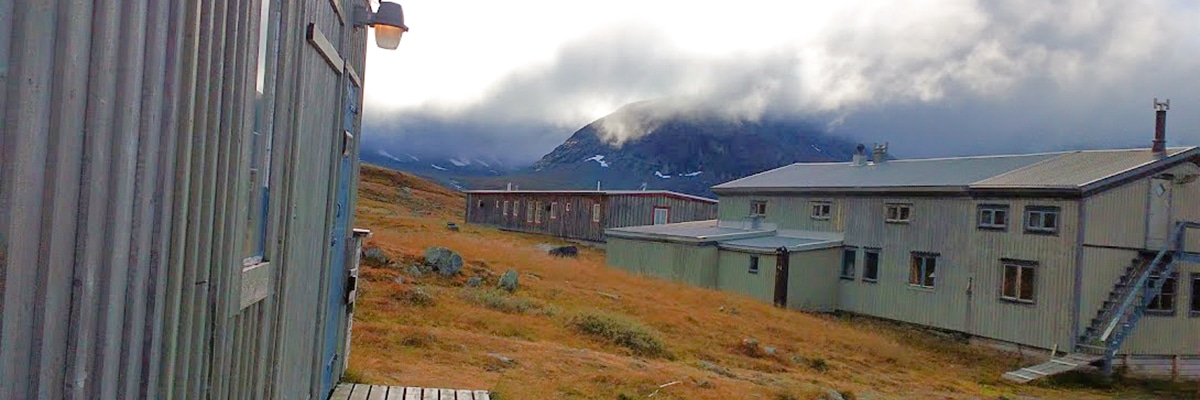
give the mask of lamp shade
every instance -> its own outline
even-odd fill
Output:
[[[376,44],[381,48],[388,49],[396,49],[404,32],[408,31],[408,27],[404,23],[404,17],[402,8],[400,4],[386,1],[381,2],[372,20],[375,31]]]
[[[378,47],[391,50],[397,48],[401,40],[401,38],[405,30],[398,27],[388,25],[376,24],[374,30],[375,40]]]

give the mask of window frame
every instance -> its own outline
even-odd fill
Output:
[[[661,225],[658,221],[658,211],[661,210],[665,211],[665,215],[663,224],[670,224],[670,207],[664,206],[652,206],[652,225]]]
[[[564,208],[563,213],[565,216],[565,214],[570,212],[570,206],[571,202],[570,201],[566,201],[565,203],[564,201]]]
[[[912,288],[931,290],[937,289],[936,288],[938,278],[937,273],[937,261],[940,255],[936,253],[922,252],[912,252],[910,258],[910,268],[909,277],[907,283]],[[914,283],[914,272],[919,272],[919,278],[917,283]],[[918,266],[918,260],[921,260]],[[932,265],[929,263],[932,259]]]
[[[526,223],[533,223],[534,221],[533,217],[534,213],[535,202],[527,200],[526,203]]]
[[[750,216],[765,216],[767,211],[767,200],[750,200]]]
[[[1052,206],[1029,205],[1025,207],[1023,214],[1024,218],[1023,223],[1023,233],[1045,235],[1057,235],[1060,229],[1061,223],[1061,207]],[[1038,219],[1044,224],[1046,215],[1054,215],[1054,227],[1048,228],[1043,226],[1037,227],[1031,227],[1031,223],[1036,212]]]
[[[749,256],[749,260],[748,273],[751,274],[755,274],[755,275],[759,274],[760,269],[759,260],[759,256],[753,255]]]
[[[983,203],[978,205],[976,214],[977,220],[977,229],[989,231],[1007,231],[1011,221],[1011,207],[1006,204]],[[995,223],[995,216],[997,212],[1003,212],[1004,218],[1004,222],[999,224]],[[990,213],[991,217],[991,222],[985,222],[985,213]]]
[[[912,218],[912,203],[889,202],[890,203],[885,203],[885,210],[884,215],[885,219],[885,223],[892,224],[907,224],[911,222]],[[891,214],[892,209],[896,209],[896,214],[893,218]]]
[[[503,216],[507,217],[508,216],[510,215],[509,209],[510,205],[510,201],[506,200],[504,201],[503,202]]]
[[[542,220],[543,212],[542,201],[535,201],[534,204],[534,214],[533,218],[535,224],[540,224],[544,221]]]
[[[239,175],[239,180],[247,184],[246,218],[243,222],[245,230],[237,250],[244,268],[271,262],[276,233],[273,228],[272,209],[279,207],[272,200],[276,186],[272,181],[276,176],[275,170],[285,165],[276,165],[279,160],[273,150],[275,135],[275,105],[282,38],[281,29],[282,19],[279,2],[274,0],[261,0],[258,10],[252,10],[258,17],[258,32],[253,39],[257,45],[253,54],[256,64],[252,67],[254,71],[254,86],[251,90],[256,98],[253,105],[252,118],[244,138],[247,148],[242,156],[246,156],[245,175]],[[343,142],[343,152],[349,151],[348,142]],[[263,76],[259,82],[259,73]]]
[[[549,220],[557,220],[557,213],[558,203],[556,202],[551,202],[549,207],[550,207],[548,212],[549,214]]]
[[[839,279],[852,281],[856,279],[857,273],[857,267],[858,249],[855,247],[843,247],[841,265],[839,271]]]
[[[861,279],[861,281],[869,283],[877,283],[879,279],[879,267],[881,255],[881,249],[877,248],[867,248],[863,247],[863,273]],[[869,255],[874,255],[873,277],[868,278],[868,262]]]
[[[1149,300],[1146,303],[1145,315],[1162,316],[1174,316],[1179,308],[1178,305],[1180,291],[1179,286],[1180,274],[1174,271],[1166,280],[1163,285],[1164,290],[1168,282],[1172,283],[1173,291],[1169,294],[1170,304],[1170,308],[1152,308],[1157,302],[1160,307],[1165,293],[1165,291],[1160,291],[1160,294]],[[1154,279],[1160,275],[1154,274],[1150,279]]]
[[[1039,263],[1032,261],[1009,259],[1001,259],[1001,275],[999,292],[999,298],[1003,301],[1022,304],[1036,304],[1038,284],[1037,281],[1038,275]],[[1015,294],[1011,297],[1005,293],[1007,287],[1008,271],[1010,267],[1015,268],[1016,272],[1014,286],[1012,286]],[[1024,279],[1027,269],[1032,276],[1030,295],[1028,299],[1022,297],[1024,286]]]
[[[810,201],[810,218],[814,220],[830,220],[832,211],[832,201]]]
[[[1191,291],[1190,290],[1189,317],[1200,317],[1200,272],[1194,272],[1190,274],[1189,284]]]
[[[592,222],[597,223],[601,222],[601,204],[598,202],[592,205]]]

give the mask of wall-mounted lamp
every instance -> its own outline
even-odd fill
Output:
[[[400,4],[386,1],[381,1],[377,10],[373,13],[367,5],[356,5],[354,15],[355,25],[362,26],[370,26],[375,28],[375,37],[377,46],[386,49],[396,49],[404,32],[410,29],[405,25],[403,11]]]

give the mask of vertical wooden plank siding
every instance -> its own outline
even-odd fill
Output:
[[[269,48],[281,85],[272,74],[264,102],[274,133],[266,255],[274,288],[265,298],[243,307],[240,299],[242,264],[249,211],[249,135],[254,117],[260,1],[202,0],[151,2],[129,0],[0,0],[0,273],[0,398],[319,398],[323,324],[346,324],[345,316],[314,314],[326,304],[309,289],[316,283],[328,291],[327,278],[347,266],[328,266],[332,190],[299,184],[333,177],[343,98],[326,95],[340,91],[341,80],[302,39],[307,22],[317,23],[360,77],[365,73],[365,30],[342,25],[327,1],[279,2],[272,13],[278,40]]]
[[[493,226],[508,230],[545,234],[572,239],[595,241],[605,241],[604,229],[619,227],[653,224],[653,211],[655,207],[666,207],[670,209],[670,223],[712,219],[716,217],[717,209],[716,204],[682,197],[659,194],[606,194],[602,192],[549,192],[515,192],[467,193],[466,221],[470,223]],[[542,217],[540,222],[528,215],[530,202],[542,206]],[[601,217],[599,222],[593,221],[592,212],[594,204],[601,204]],[[509,206],[509,213],[505,215],[505,201]],[[554,218],[550,218],[551,207],[555,211]]]

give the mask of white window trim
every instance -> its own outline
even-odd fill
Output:
[[[884,215],[886,223],[897,223],[899,224],[911,222],[912,214],[912,204],[906,203],[885,203],[885,211]],[[891,209],[896,208],[896,218],[891,218],[889,215]],[[900,217],[902,208],[908,210],[907,216],[904,218]]]
[[[597,223],[601,222],[601,207],[600,203],[594,203],[592,206],[592,222]]]
[[[828,220],[831,218],[832,208],[832,202],[828,201],[812,201],[810,204],[810,218],[817,220]]]
[[[879,279],[879,268],[881,260],[881,250],[872,248],[863,248],[863,271],[861,281],[872,283],[877,283]],[[868,278],[866,274],[867,268],[867,254],[875,254],[875,278]]]
[[[506,200],[506,201],[503,202],[503,215],[505,216],[509,216],[509,212],[510,202]]]
[[[845,247],[843,250],[843,256],[841,265],[839,271],[839,278],[845,280],[855,280],[857,273],[858,249],[853,247]],[[847,270],[846,256],[848,252],[854,255],[850,260],[849,269]]]
[[[1011,220],[1011,212],[1009,207],[1004,205],[990,204],[982,204],[977,209],[977,227],[986,230],[1007,230],[1009,223]],[[995,216],[998,211],[1004,213],[1005,221],[999,224],[995,222]],[[990,213],[991,217],[991,221],[986,221],[984,217],[985,213]]]
[[[919,271],[920,273],[918,283],[912,283],[912,273],[911,264],[910,264],[909,275],[907,282],[910,287],[930,290],[935,289],[938,281],[937,270],[937,262],[938,256],[927,254],[915,253],[910,256],[910,263],[911,263],[913,258],[918,258],[922,259]],[[925,278],[928,274],[927,268],[928,264],[927,259],[933,259],[934,261],[933,281],[932,285],[925,285]]]
[[[1159,308],[1150,308],[1150,303],[1153,303],[1155,299],[1161,298],[1161,294],[1152,299],[1148,302],[1145,314],[1147,315],[1168,316],[1174,316],[1179,308],[1180,294],[1180,275],[1177,271],[1170,275],[1169,279],[1174,279],[1175,283],[1174,290],[1171,294],[1171,308],[1167,309]],[[1161,276],[1160,274],[1150,275],[1153,280]]]
[[[750,216],[765,216],[767,208],[767,201],[763,200],[751,200],[750,205]],[[761,211],[758,209],[761,208]]]
[[[552,220],[556,220],[557,218],[557,207],[558,203],[556,202],[551,202],[550,206],[549,215],[549,219]]]
[[[1012,262],[1002,262],[1001,279],[1000,298],[1006,301],[1029,304],[1035,304],[1037,296],[1037,265],[1024,263]],[[1034,276],[1033,289],[1030,291],[1032,298],[1028,299],[1024,299],[1020,297],[1022,292],[1022,277],[1025,273],[1025,269],[1029,269],[1033,271]],[[1015,285],[1015,296],[1009,296],[1004,293],[1004,289],[1007,277],[1007,268],[1012,267],[1017,268],[1017,273]]]
[[[667,207],[658,206],[654,206],[652,210],[652,225],[659,225],[658,218],[659,212],[660,210],[664,212],[664,216],[662,224],[670,224],[670,209]]]
[[[757,275],[761,269],[759,260],[760,261],[758,256],[750,256],[750,264],[748,267],[748,273]]]

